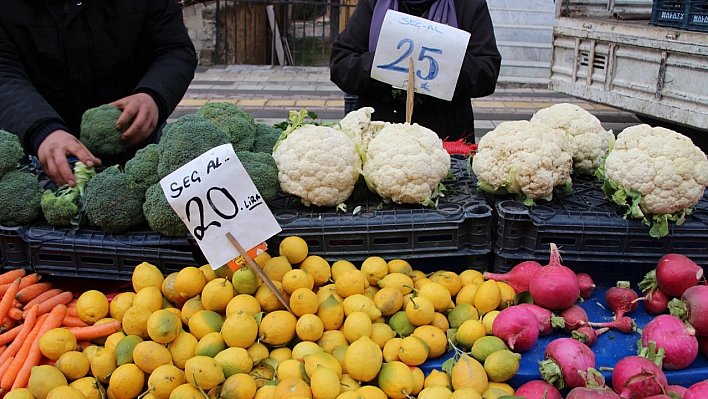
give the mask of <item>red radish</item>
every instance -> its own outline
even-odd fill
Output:
[[[682,386],[676,385],[669,385],[666,390],[666,395],[673,393],[677,395],[679,399],[683,398],[687,389],[687,388]]]
[[[585,378],[578,372],[587,370],[595,367],[595,354],[588,346],[572,338],[559,338],[550,342],[547,346],[544,352],[545,360],[539,362],[541,375],[543,379],[561,389],[567,387],[571,388],[580,387],[584,387],[586,384]]]
[[[605,299],[608,306],[615,315],[615,319],[621,319],[625,314],[633,311],[637,308],[638,304],[635,300],[638,299],[638,295],[634,290],[630,288],[630,283],[627,281],[618,281],[615,287],[609,288],[606,292]]]
[[[601,328],[605,327],[617,329],[619,331],[625,334],[629,334],[636,331],[636,324],[633,319],[627,316],[622,317],[622,318],[608,322],[601,323],[597,323],[589,322],[588,325],[592,327]]]
[[[684,394],[683,399],[703,399],[708,398],[708,380],[704,380],[704,381],[696,383],[692,385],[688,388]]]
[[[662,394],[658,395],[656,395],[645,398],[646,399],[675,399],[670,396]]]
[[[597,389],[581,387],[576,387],[571,390],[566,397],[566,399],[620,399],[620,396],[612,390],[602,389]]]
[[[699,345],[693,328],[676,317],[669,315],[659,315],[646,324],[642,332],[641,343],[643,347],[649,347],[650,342],[654,342],[657,348],[664,348],[664,357],[662,363],[663,370],[679,370],[684,369],[690,365],[697,357],[699,349]]]
[[[589,326],[582,326],[577,329],[571,332],[572,339],[576,339],[590,347],[594,345],[596,341],[598,336],[610,329],[606,327],[596,330]]]
[[[664,393],[668,384],[666,377],[660,366],[645,357],[639,356],[629,356],[619,360],[614,367],[612,374],[612,386],[622,399],[640,399]]]
[[[514,395],[520,397],[527,399],[562,399],[562,396],[559,390],[554,386],[542,380],[532,380],[522,385],[515,391]]]
[[[508,344],[509,348],[517,352],[523,352],[527,351],[533,347],[538,339],[539,331],[539,324],[534,313],[523,307],[513,306],[503,309],[495,318],[492,325],[492,331],[494,335],[503,340]]]
[[[575,273],[567,267],[562,265],[558,248],[554,243],[550,243],[551,251],[549,264],[537,270],[534,274],[529,284],[529,291],[534,302],[540,306],[553,310],[562,310],[571,307],[579,297],[580,291]]]
[[[503,274],[499,274],[486,272],[484,274],[484,278],[493,280],[506,282],[508,284],[514,289],[516,293],[524,292],[529,290],[529,283],[534,273],[542,267],[542,265],[535,261],[527,261],[519,263],[508,272]]]
[[[657,288],[657,289],[652,292],[651,290],[647,290],[643,292],[644,296],[636,299],[635,301],[644,301],[644,308],[647,313],[654,315],[662,314],[667,310],[669,301],[670,299],[664,292]]]
[[[697,336],[704,336],[708,335],[708,308],[708,286],[704,285],[698,285],[688,288],[683,294],[680,300],[675,298],[669,302],[669,309],[671,314],[689,323],[695,330]]]
[[[525,308],[532,312],[537,319],[539,323],[539,335],[544,336],[549,334],[553,331],[555,326],[558,322],[558,320],[563,321],[560,317],[555,315],[549,310],[534,304],[521,303],[516,306]]]
[[[667,295],[671,297],[680,297],[686,289],[697,285],[701,280],[703,276],[703,269],[690,259],[684,255],[671,253],[663,256],[659,261],[656,268],[648,273],[640,284],[642,290],[659,288]]]
[[[708,336],[704,336],[699,338],[699,344],[701,352],[705,355],[704,356],[708,357]]]
[[[576,276],[578,283],[580,291],[580,298],[587,299],[591,297],[593,291],[596,286],[592,278],[586,273],[577,273]]]
[[[559,313],[559,316],[563,319],[565,324],[562,327],[564,332],[570,333],[578,328],[587,324],[589,320],[586,312],[583,308],[578,305],[574,305]]]

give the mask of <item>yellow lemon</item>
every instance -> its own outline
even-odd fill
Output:
[[[83,354],[90,360],[88,361],[92,361],[93,357],[100,347],[97,345],[89,345],[82,350],[82,354]]]
[[[83,353],[76,351],[71,351],[63,354],[58,358],[54,366],[62,372],[66,378],[70,381],[76,380],[87,375],[90,369],[90,361]]]
[[[221,332],[225,343],[230,347],[234,347],[247,348],[253,344],[258,336],[259,327],[253,316],[243,311],[239,311],[232,314],[224,321]]]
[[[349,347],[350,346],[341,346],[336,348],[335,348],[333,352],[331,354],[338,362],[342,370],[342,375],[347,374],[346,366],[345,361],[346,353]]]
[[[372,332],[370,338],[376,343],[377,343],[382,350],[387,342],[395,337],[395,333],[389,325],[385,323],[381,322],[377,322],[372,324]]]
[[[345,357],[345,362],[347,370],[350,376],[357,380],[367,382],[373,380],[379,374],[383,360],[382,350],[376,343],[366,336],[363,336],[350,344]]]
[[[218,313],[208,310],[200,310],[190,317],[189,322],[189,331],[199,340],[208,333],[221,331],[224,320]]]
[[[260,303],[258,301],[254,296],[246,294],[237,294],[233,299],[228,302],[225,313],[227,317],[236,312],[240,310],[244,311],[252,316],[254,316],[261,311]]]
[[[161,309],[152,313],[148,319],[147,326],[147,331],[150,338],[154,341],[162,344],[166,344],[177,338],[182,326],[182,322],[176,314],[169,310]]]
[[[272,381],[274,381],[274,371],[271,367],[267,367],[261,364],[256,364],[248,374],[254,382],[256,387],[259,388]]]
[[[425,341],[415,335],[411,335],[402,339],[399,350],[398,357],[399,360],[409,366],[417,366],[425,362],[428,357],[430,348]]]
[[[50,391],[55,388],[61,386],[68,386],[68,383],[64,375],[57,369],[53,366],[45,365],[40,366],[36,366],[32,368],[28,383],[28,387],[33,396],[38,399],[45,399]]]
[[[476,294],[477,290],[479,286],[478,284],[471,284],[467,285],[464,285],[458,293],[456,297],[455,296],[455,301],[456,305],[467,304],[474,305],[474,298]]]
[[[166,345],[172,359],[172,362],[177,368],[184,369],[187,360],[194,356],[196,352],[196,348],[198,341],[193,335],[183,330],[179,332],[176,338]]]
[[[398,336],[405,337],[413,333],[416,327],[415,325],[410,322],[405,311],[400,311],[389,317],[387,323]]]
[[[422,339],[429,347],[429,359],[436,359],[446,352],[448,341],[445,332],[439,328],[431,325],[417,327],[412,334]]]
[[[202,303],[205,309],[219,313],[224,313],[229,303],[234,298],[234,289],[231,282],[223,278],[217,278],[207,283],[201,293]]]
[[[77,389],[83,393],[86,399],[101,399],[105,398],[105,389],[102,384],[97,381],[94,377],[83,377],[72,382],[68,385]],[[8,398],[7,396],[4,398]]]
[[[135,295],[133,302],[133,306],[142,306],[148,309],[152,312],[162,309],[163,301],[161,290],[155,287],[150,286],[144,288],[139,292]]]
[[[358,392],[358,391],[361,386],[357,381],[347,374],[342,374],[340,381],[340,394],[347,392],[354,391]]]
[[[426,378],[425,376],[424,384],[424,388],[435,386],[441,386],[449,388],[447,389],[452,389],[451,381],[450,377],[447,372],[435,369],[434,368]]]
[[[427,275],[425,278],[421,278],[415,281],[414,284],[414,289],[419,290],[422,286],[431,282],[434,282],[428,278],[427,279]]]
[[[314,255],[310,255],[300,264],[300,268],[308,271],[313,278],[315,287],[319,287],[328,283],[331,277],[331,269],[329,263],[322,257]]]
[[[184,325],[188,327],[189,320],[191,316],[201,310],[205,310],[205,309],[201,300],[201,296],[197,295],[185,301],[182,307],[180,316]]]
[[[512,395],[513,396],[515,392],[513,388],[508,384],[503,382],[496,382],[490,381],[489,383],[489,387],[488,389],[494,388],[504,390],[508,395]]]
[[[310,378],[318,367],[323,366],[333,370],[339,378],[342,374],[342,369],[337,359],[333,355],[323,351],[319,351],[304,356],[304,366],[305,374]]]
[[[296,378],[304,381],[303,370],[303,363],[294,359],[287,359],[278,363],[277,370],[276,374],[278,379],[281,381],[291,378]]]
[[[474,284],[478,285],[482,284],[485,280],[483,274],[476,270],[472,269],[468,269],[461,272],[459,276],[462,280],[463,285],[467,285]]]
[[[423,296],[420,296],[411,298],[405,309],[405,313],[412,324],[418,326],[430,324],[433,320],[435,312],[434,306],[431,300]]]
[[[348,346],[349,344],[344,335],[340,330],[332,330],[328,331],[325,331],[322,336],[317,342],[318,345],[324,349],[324,351],[331,354],[337,347],[344,346]]]
[[[362,312],[354,312],[347,316],[342,327],[342,331],[349,342],[351,343],[357,340],[363,336],[370,337],[373,330],[373,326],[370,317],[366,314]]]
[[[296,336],[296,327],[297,319],[292,313],[282,310],[276,310],[265,315],[261,320],[259,327],[259,333],[260,341],[266,344],[277,346],[286,344]]]
[[[91,374],[97,378],[99,382],[106,384],[112,372],[118,367],[114,352],[109,349],[103,348],[99,348],[91,359],[91,366],[90,364]]]
[[[466,350],[470,350],[476,341],[487,336],[485,327],[483,323],[477,320],[471,319],[463,322],[458,328],[455,334],[455,339],[458,346]]]
[[[409,262],[402,259],[393,259],[388,262],[388,273],[401,273],[409,277],[414,278],[415,274],[412,267]]]
[[[264,359],[270,356],[270,351],[268,347],[264,344],[259,342],[256,342],[247,348],[246,348],[254,363],[256,363],[263,359]]]
[[[414,387],[412,393],[413,395],[417,395],[424,387],[424,384],[425,376],[422,370],[418,367],[412,367],[411,370],[414,377]]]
[[[318,299],[319,303],[321,303],[325,300],[331,295],[335,297],[339,302],[343,302],[344,298],[341,297],[336,291],[336,287],[334,283],[332,283],[319,287],[316,292]]]
[[[260,387],[259,387],[254,398],[255,399],[274,399],[273,394],[276,389],[276,385],[264,385]]]
[[[364,399],[388,399],[388,396],[378,387],[371,385],[367,385],[361,387],[356,390],[356,393],[360,395]]]
[[[422,279],[427,278],[427,276],[423,271],[414,269],[413,272],[412,280],[414,283],[419,280]]]
[[[462,323],[468,320],[479,320],[479,315],[476,309],[472,305],[467,303],[463,303],[456,306],[448,313],[447,318],[449,322],[450,327],[455,328],[459,328]]]
[[[299,317],[296,323],[296,333],[299,338],[304,341],[317,341],[322,335],[324,331],[324,325],[321,319],[316,315],[309,313]]]
[[[451,298],[450,291],[442,285],[431,280],[430,282],[421,286],[418,290],[418,296],[428,298],[433,304],[435,311],[444,312],[451,308]]]
[[[316,313],[319,305],[319,301],[316,294],[310,289],[306,287],[301,287],[293,291],[290,296],[289,301],[290,307],[294,314],[299,317],[308,313],[312,314]]]
[[[117,295],[110,301],[109,308],[109,313],[110,317],[118,320],[122,320],[125,313],[129,308],[133,306],[133,301],[136,295],[134,292],[122,292]]]
[[[185,367],[185,375],[187,382],[195,387],[198,387],[204,390],[209,390],[220,384],[224,381],[224,374],[221,366],[215,359],[204,356],[195,356],[187,361]]]
[[[292,355],[293,351],[291,348],[285,347],[278,347],[280,348],[275,348],[271,350],[269,356],[279,362],[279,363],[287,359],[291,359],[293,357]],[[308,341],[304,341],[302,342],[306,342]]]
[[[272,258],[270,254],[268,252],[264,251],[263,251],[254,258],[253,259],[262,269],[268,261]]]
[[[342,305],[345,316],[347,316],[354,312],[362,312],[368,315],[372,321],[377,319],[383,315],[377,307],[373,299],[361,294],[354,294],[349,296],[348,296],[342,301]]]
[[[397,361],[382,364],[378,379],[378,386],[389,398],[396,399],[402,399],[410,397],[415,383],[413,374],[408,365]]]
[[[453,366],[451,372],[451,380],[454,391],[469,387],[475,389],[481,396],[488,388],[488,377],[482,365],[476,360],[468,355],[463,353],[458,360]]]
[[[235,294],[244,294],[253,295],[259,287],[260,279],[254,270],[246,264],[234,272],[231,278],[231,280]]]
[[[133,306],[127,310],[124,316],[122,324],[123,329],[126,335],[136,335],[143,339],[149,339],[149,336],[147,328],[147,324],[152,312],[148,309],[142,306]]]
[[[147,386],[150,393],[157,399],[168,399],[173,390],[174,390],[179,386],[186,383],[186,378],[183,370],[180,369],[173,365],[162,365],[155,369],[149,376]]]
[[[388,274],[388,265],[386,261],[382,258],[378,256],[370,256],[362,262],[361,271],[365,274],[366,278],[370,285],[374,285]]]
[[[348,261],[344,260],[339,260],[332,263],[331,269],[332,281],[336,281],[337,279],[343,272],[351,270],[357,270],[356,266],[352,263]]]
[[[285,309],[284,303],[283,305],[278,298],[271,290],[266,284],[261,284],[255,292],[254,296],[260,304],[262,311],[267,312],[272,312],[272,311]],[[287,295],[282,286],[282,283],[279,281],[273,281],[273,284],[284,297]]]
[[[35,399],[35,398],[32,394],[28,388],[17,388],[13,390],[12,390],[5,395],[3,399]]]
[[[204,399],[204,394],[198,389],[189,383],[186,383],[179,386],[173,390],[168,399]]]
[[[437,327],[443,331],[444,332],[446,332],[450,327],[450,325],[445,315],[439,312],[435,312],[434,314],[433,321],[429,324],[432,326]]]
[[[172,359],[171,354],[167,348],[167,347],[152,341],[143,341],[136,345],[133,352],[134,364],[146,373],[150,374],[158,367],[165,364],[172,364]]]
[[[477,360],[482,363],[484,363],[487,357],[491,354],[498,351],[505,350],[509,349],[506,344],[503,340],[493,335],[489,335],[478,339],[473,345],[470,352],[473,358]]]
[[[473,388],[464,388],[459,390],[455,390],[450,397],[450,399],[483,399],[481,395]]]
[[[76,310],[79,318],[86,323],[93,324],[98,320],[107,317],[109,310],[109,304],[107,298],[102,292],[95,290],[89,290],[81,294],[78,299],[76,305]]]
[[[433,273],[430,278],[431,280],[440,284],[447,288],[450,292],[451,296],[457,295],[461,288],[463,284],[462,280],[457,273],[450,271],[438,271]]]
[[[308,246],[305,240],[297,236],[288,236],[281,241],[279,245],[279,255],[285,256],[288,260],[291,265],[298,264],[305,260],[308,254]]]
[[[496,317],[500,312],[499,310],[494,310],[487,313],[483,316],[482,321],[484,325],[487,332],[487,335],[493,335],[492,330],[493,322]]]
[[[175,296],[184,300],[191,298],[201,293],[207,282],[204,273],[198,268],[191,265],[180,270],[175,278],[174,284]]]
[[[358,294],[363,294],[368,284],[368,282],[363,272],[357,269],[344,271],[335,281],[335,287],[337,292],[341,297],[345,298],[351,295]]]
[[[273,397],[279,399],[288,399],[305,398],[312,399],[312,392],[310,386],[302,380],[297,378],[289,378],[282,380],[278,383],[274,392],[273,393]]]
[[[114,352],[116,360],[118,366],[128,363],[133,363],[133,355],[132,355],[134,348],[138,343],[143,341],[143,339],[136,335],[126,335],[117,342],[115,346]]]
[[[365,289],[363,295],[373,300],[375,294],[381,289],[377,286],[368,285]]]
[[[516,293],[514,289],[508,284],[504,282],[497,282],[498,287],[499,285],[501,295],[501,299],[499,304],[496,310],[502,310],[510,306],[514,305],[514,300]]]
[[[142,262],[135,267],[132,274],[132,282],[133,288],[136,293],[140,292],[144,287],[154,287],[160,289],[162,286],[164,279],[163,274],[158,267],[147,262]]]
[[[403,293],[398,289],[391,287],[387,287],[379,290],[374,296],[373,300],[376,306],[383,316],[389,316],[400,310],[403,304]]]
[[[285,256],[277,256],[279,257],[274,257],[267,261],[263,269],[264,273],[273,281],[282,281],[283,276],[289,271],[293,269],[291,264]]]
[[[244,373],[238,373],[226,378],[222,386],[221,391],[220,398],[247,399],[253,399],[257,390],[256,384],[252,377]]]
[[[46,332],[39,340],[39,348],[44,356],[52,360],[56,360],[65,353],[76,349],[77,343],[75,336],[68,330],[64,328],[55,328]]]
[[[489,388],[483,393],[482,398],[485,399],[500,399],[500,398],[508,396],[508,392],[506,390],[499,388]]]
[[[111,375],[108,387],[109,394],[108,395],[117,399],[132,399],[137,397],[142,392],[145,381],[145,375],[142,370],[135,365],[129,363],[118,367]]]
[[[400,290],[403,295],[405,295],[411,292],[414,286],[414,284],[411,278],[405,274],[401,273],[389,273],[384,277],[377,282],[377,285],[381,288],[391,287]]]
[[[497,382],[505,382],[512,378],[517,372],[519,368],[521,358],[520,354],[512,352],[508,350],[499,350],[488,355],[484,362],[484,368],[488,376],[490,381]]]
[[[104,347],[108,348],[115,351],[116,346],[119,341],[126,336],[124,332],[120,331],[117,332],[112,334],[105,338]]]
[[[173,303],[175,302],[174,282],[178,272],[174,272],[165,277],[161,286],[161,291],[164,298]]]
[[[481,314],[485,314],[490,311],[495,310],[501,302],[501,291],[496,281],[492,280],[487,280],[478,287],[474,300],[474,305]]]
[[[246,374],[250,372],[253,365],[253,361],[245,348],[240,348],[234,347],[232,348],[227,348],[217,354],[214,358],[221,366],[224,374],[224,378],[228,378],[235,374],[242,373]]]
[[[223,336],[221,332],[213,332],[207,334],[200,339],[195,347],[194,351],[194,355],[214,357],[218,353],[226,348],[226,344],[224,340]]]
[[[286,293],[291,294],[296,290],[300,288],[306,288],[311,290],[314,288],[314,284],[313,284],[308,276],[307,272],[303,269],[293,269],[287,272],[286,272],[281,281],[283,288]]]
[[[199,267],[199,268],[205,276],[207,283],[219,277],[225,277],[223,276],[219,276],[214,268],[212,268],[210,264],[205,264]],[[227,265],[226,269],[229,269]]]
[[[432,386],[434,387],[424,388],[417,396],[422,399],[449,399],[452,395],[452,391],[446,387],[438,386]]]
[[[310,354],[320,352],[324,352],[324,348],[321,347],[314,342],[310,341],[301,341],[294,345],[292,349],[290,354],[290,358],[300,361],[304,361],[304,357]]]
[[[68,386],[60,386],[53,389],[47,394],[46,399],[86,399],[82,392],[75,388]]]
[[[333,296],[331,296],[327,299],[319,304],[316,315],[322,320],[325,331],[339,329],[343,323],[344,319],[344,310],[343,305]]]
[[[399,357],[399,353],[401,345],[403,338],[396,337],[391,339],[386,343],[382,349],[382,354],[385,362],[391,362],[400,360]]]
[[[340,387],[340,377],[331,369],[320,365],[313,373],[310,380],[310,384],[312,392],[314,398],[319,399],[336,399],[339,395],[341,390]]]

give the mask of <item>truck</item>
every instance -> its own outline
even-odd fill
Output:
[[[551,68],[549,89],[601,104],[635,113],[641,122],[668,127],[687,135],[706,152],[708,145],[708,11],[708,0],[571,0],[555,0],[555,14],[557,21],[553,34]]]

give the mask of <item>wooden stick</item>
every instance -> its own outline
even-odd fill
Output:
[[[288,311],[292,313],[292,311],[289,305],[289,301],[285,298],[272,281],[264,272],[253,259],[249,256],[247,252],[233,236],[230,232],[226,232],[226,236],[231,243],[238,251],[241,255],[247,262],[249,265],[257,274],[273,293],[277,298],[285,307]]]
[[[413,61],[412,57],[409,57],[409,64],[408,83],[407,87],[406,108],[406,122],[410,124],[412,120],[412,115],[414,103],[415,79],[415,77],[413,65]]]

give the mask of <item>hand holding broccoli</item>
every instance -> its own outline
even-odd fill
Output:
[[[43,169],[54,183],[61,186],[67,184],[73,187],[76,183],[74,175],[68,162],[67,157],[70,153],[75,156],[89,167],[97,166],[101,164],[101,160],[93,155],[78,139],[69,133],[61,130],[56,130],[46,137],[38,148],[37,157]]]
[[[154,131],[157,126],[159,115],[159,110],[152,96],[146,93],[138,93],[110,103],[122,111],[116,122],[116,129],[120,130],[127,128],[119,138],[127,145],[134,145],[143,141]]]

